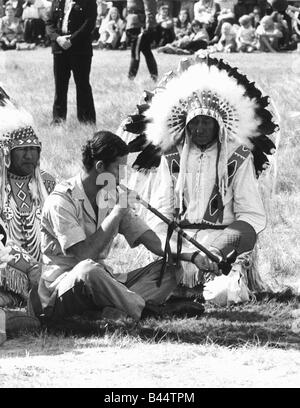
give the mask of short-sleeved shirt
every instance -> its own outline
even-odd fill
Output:
[[[43,257],[43,269],[39,291],[43,306],[47,306],[49,299],[61,277],[72,269],[79,261],[71,254],[66,252],[69,248],[82,241],[96,232],[112,209],[114,204],[113,199],[107,192],[100,190],[99,197],[102,203],[107,202],[106,206],[102,205],[98,207],[98,215],[97,219],[91,204],[84,191],[80,174],[56,186],[55,190],[46,200],[43,209],[41,223],[41,233],[42,239],[41,246]],[[150,228],[133,211],[129,210],[126,214],[115,228],[109,241],[105,247],[99,254],[97,261],[103,265],[107,270],[111,272],[109,266],[105,264],[104,260],[108,255],[114,239],[118,233],[123,235],[131,247],[135,246],[138,238]]]

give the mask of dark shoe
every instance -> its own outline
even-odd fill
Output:
[[[50,126],[60,126],[64,124],[65,124],[65,119],[57,118],[55,119],[53,119],[50,124]]]
[[[147,303],[142,313],[142,318],[151,317],[164,317],[168,316],[183,317],[197,317],[203,314],[205,309],[203,305],[199,303],[194,301],[181,300],[172,302],[162,305],[156,305],[151,303]]]
[[[12,336],[20,332],[26,331],[26,332],[39,330],[41,326],[39,319],[33,316],[29,316],[26,312],[21,311],[9,310],[5,310],[6,322],[6,332],[8,336]]]

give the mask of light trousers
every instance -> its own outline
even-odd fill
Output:
[[[57,286],[54,294],[55,298],[53,307],[46,309],[46,315],[53,319],[57,319],[94,310],[102,310],[106,307],[112,307],[131,317],[136,320],[140,319],[146,302],[151,302],[158,305],[164,303],[176,287],[181,275],[181,269],[169,264],[165,272],[160,287],[156,286],[158,281],[162,264],[162,260],[156,261],[142,268],[129,272],[125,284],[121,283],[110,273],[106,270],[104,266],[91,260],[84,260],[77,265],[61,279]]]

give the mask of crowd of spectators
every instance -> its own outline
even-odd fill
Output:
[[[190,54],[202,49],[207,49],[211,52],[252,52],[256,51],[273,52],[295,50],[300,39],[300,2],[294,2],[285,11],[279,12],[277,8],[271,6],[272,1],[267,0],[157,0],[158,10],[156,18],[157,22],[156,35],[152,45],[158,52],[182,54]],[[45,23],[51,4],[51,0],[0,0],[0,47],[4,50],[14,49],[21,50],[30,50],[38,46],[46,46],[50,44],[45,31]],[[126,34],[126,1],[122,0],[109,2],[102,0],[97,0],[98,10],[98,15],[95,29],[93,33],[93,47],[101,49],[124,49],[128,48]]]
[[[45,29],[45,24],[47,13],[51,5],[51,1],[45,0],[0,0],[0,47],[4,50],[16,49],[19,50],[33,50],[37,45],[46,46],[50,44],[46,36]]]

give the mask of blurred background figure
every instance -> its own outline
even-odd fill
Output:
[[[97,0],[97,17],[95,27],[92,33],[92,35],[93,45],[97,46],[98,45],[98,41],[100,36],[99,31],[101,24],[105,16],[107,15],[109,7],[107,2],[102,0]]]
[[[191,33],[191,24],[188,10],[186,9],[181,9],[180,11],[177,19],[175,19],[174,30],[175,36],[175,40],[178,40]]]
[[[260,21],[262,17],[262,13],[259,7],[254,7],[253,12],[249,14],[252,18],[252,24],[255,29],[257,28],[260,23]]]
[[[5,11],[4,4],[3,0],[0,0],[0,18],[1,18],[5,15]]]
[[[25,3],[25,0],[4,0],[4,4],[7,4],[5,3],[10,2],[12,5],[15,12],[15,17],[22,19],[23,7]]]
[[[158,71],[157,64],[151,49],[152,44],[156,38],[156,30],[157,24],[156,20],[157,8],[156,0],[127,0],[126,34],[128,44],[130,44],[131,50],[131,57],[128,78],[133,80],[136,76],[139,68],[140,60],[140,53],[142,52],[145,58],[148,69],[153,80],[156,81],[158,76]]]
[[[18,42],[22,41],[23,35],[23,31],[21,23],[19,18],[15,17],[15,12],[11,3],[7,2],[4,9],[6,14],[0,20],[0,46],[3,50],[7,50],[16,49]]]
[[[283,37],[282,32],[276,27],[274,22],[271,16],[264,16],[261,21],[260,24],[256,30],[256,34],[258,38],[259,43],[258,44],[258,49],[263,52],[275,52],[279,51],[278,40]]]
[[[196,20],[191,23],[191,29],[190,33],[176,40],[171,43],[164,46],[158,48],[157,52],[161,52],[171,54],[192,54],[197,51],[202,49],[206,49],[208,45],[208,39],[209,39],[207,31],[203,24]]]
[[[160,6],[159,11],[156,17],[157,27],[157,45],[159,46],[163,46],[175,40],[174,24],[173,19],[169,12],[169,7],[167,4],[163,4],[165,5]]]
[[[45,36],[46,32],[45,29],[45,25],[46,15],[49,10],[51,6],[51,2],[46,0],[29,0],[24,4],[23,8],[22,19],[24,23],[24,42],[31,44],[36,44],[36,45],[45,43]]]
[[[217,18],[220,12],[220,7],[219,3],[215,2],[215,0],[200,0],[194,4],[194,19],[205,25],[205,29],[206,28],[209,35],[209,39],[212,39],[215,30],[217,25]]]
[[[234,52],[237,50],[236,36],[236,32],[233,26],[228,22],[224,22],[221,29],[221,36],[217,44],[217,51],[229,53]]]
[[[252,24],[252,19],[250,15],[245,15],[239,18],[239,20],[240,28],[238,29],[236,41],[237,41],[237,50],[241,52],[252,52],[257,49],[257,44],[255,32],[255,29]]]
[[[121,17],[119,11],[116,7],[111,7],[108,12],[106,16],[102,21],[99,30],[100,37],[99,38],[99,44],[100,48],[115,49],[119,46],[121,42],[125,43],[126,37],[124,37],[125,33],[125,27],[126,23],[124,21]]]

